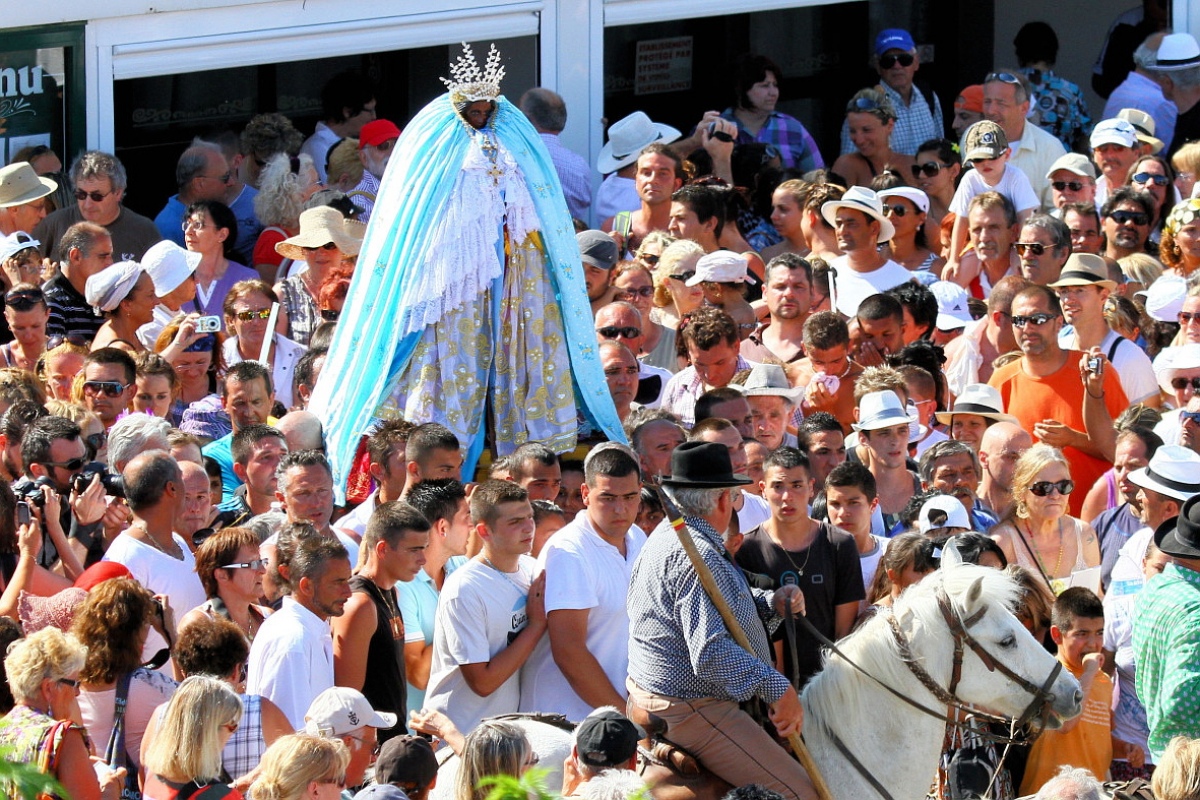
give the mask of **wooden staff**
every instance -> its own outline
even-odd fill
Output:
[[[710,570],[700,555],[679,509],[659,486],[654,486],[665,512],[696,572],[706,593],[718,611],[728,631],[739,646],[757,658],[746,634],[720,591]],[[818,768],[798,733],[791,733],[787,739],[793,751],[812,781],[820,800],[834,800]]]

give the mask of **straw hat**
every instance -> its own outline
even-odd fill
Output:
[[[276,252],[285,257],[304,262],[307,258],[304,248],[319,248],[333,242],[343,254],[349,256],[357,255],[362,242],[361,238],[353,234],[341,212],[326,206],[321,206],[304,211],[299,217],[300,231],[297,235],[276,244]]]

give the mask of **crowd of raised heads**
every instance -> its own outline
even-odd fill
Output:
[[[7,646],[0,740],[9,762],[56,778],[47,796],[85,800],[350,800],[484,800],[486,778],[548,769],[553,794],[612,800],[659,792],[639,769],[638,741],[676,746],[733,788],[727,800],[814,798],[807,774],[768,738],[750,760],[738,746],[765,733],[737,704],[757,697],[782,739],[803,729],[802,693],[827,658],[816,635],[788,636],[776,613],[791,607],[829,641],[857,635],[952,559],[1003,571],[1016,585],[1016,617],[1079,684],[1080,715],[1006,747],[979,722],[955,726],[927,782],[936,797],[1103,798],[1147,783],[1161,800],[1200,798],[1200,278],[1200,46],[1150,2],[1116,19],[1089,79],[1106,107],[1089,109],[1078,85],[1054,72],[1059,39],[1044,22],[1021,27],[1012,68],[1000,63],[953,98],[936,95],[910,32],[888,28],[862,43],[880,80],[846,98],[840,137],[822,141],[780,107],[787,76],[769,55],[740,56],[721,95],[682,129],[657,121],[653,105],[612,123],[595,165],[563,144],[568,109],[559,95],[539,86],[518,97],[519,125],[495,90],[504,70],[456,67],[447,98],[495,169],[510,168],[501,123],[525,130],[558,175],[552,213],[574,220],[578,259],[548,285],[559,302],[588,341],[545,353],[550,378],[597,359],[604,381],[577,421],[545,438],[500,429],[511,398],[488,394],[481,447],[450,430],[459,409],[437,394],[371,410],[348,468],[326,443],[334,399],[354,386],[317,387],[360,333],[372,299],[354,294],[357,255],[397,209],[388,161],[406,147],[405,120],[379,117],[374,86],[355,72],[336,75],[322,88],[322,120],[308,133],[277,112],[191,142],[178,157],[175,193],[152,220],[126,207],[127,171],[113,154],[88,150],[65,162],[46,147],[26,148],[0,171],[0,642]],[[553,758],[528,718],[553,713],[569,721]],[[702,590],[671,529],[691,537],[717,588]],[[734,647],[712,591],[734,605],[753,654]],[[525,398],[530,420],[550,401],[545,390]],[[709,703],[731,715],[718,726],[697,710]],[[497,341],[495,369],[508,369],[510,342]],[[620,421],[600,431],[595,408]]]

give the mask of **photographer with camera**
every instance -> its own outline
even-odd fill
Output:
[[[83,568],[100,560],[104,552],[103,526],[108,511],[105,486],[99,474],[82,475],[88,463],[87,449],[77,424],[63,417],[45,416],[28,425],[21,443],[21,457],[26,475],[12,486],[17,498],[28,503],[34,516],[39,517],[48,540],[44,540],[38,564],[53,570],[61,558],[61,570],[74,579]],[[69,532],[60,544],[54,526]]]

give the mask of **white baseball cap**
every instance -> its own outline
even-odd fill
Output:
[[[396,714],[376,711],[362,693],[351,688],[335,686],[325,690],[313,700],[305,715],[305,733],[328,738],[343,736],[364,727],[388,729],[396,726],[398,719]]]

